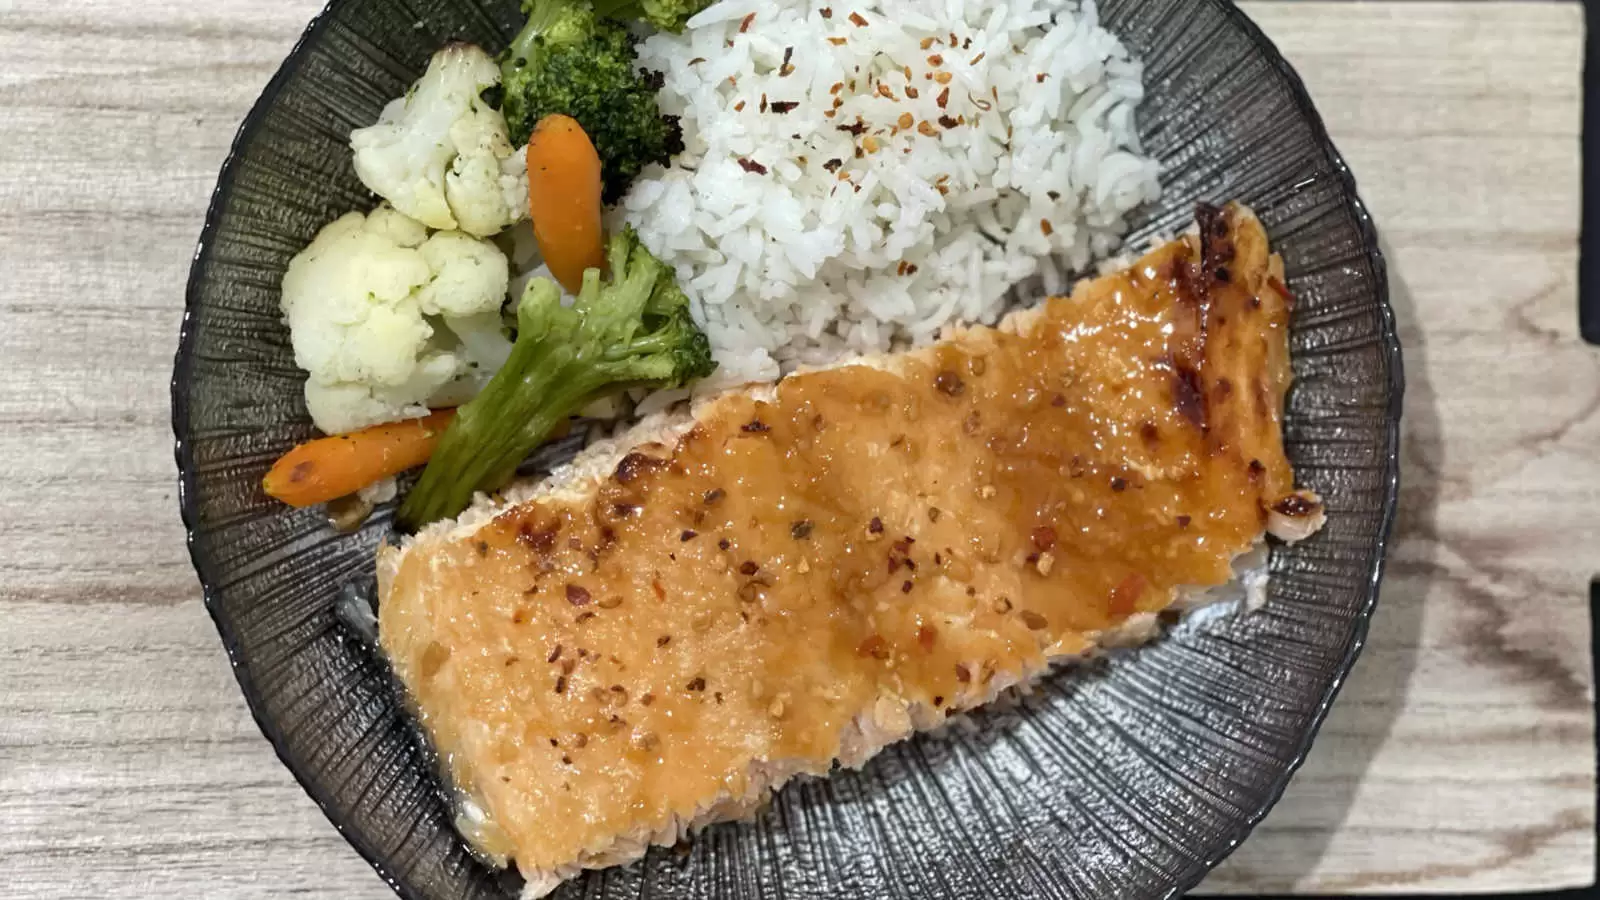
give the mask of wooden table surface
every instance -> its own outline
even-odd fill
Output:
[[[1575,313],[1583,15],[1577,3],[1260,3],[1247,7],[1304,75],[1385,236],[1408,371],[1403,498],[1397,540],[1370,642],[1307,764],[1261,829],[1204,886],[1211,892],[1495,891],[1589,884],[1594,873],[1595,785],[1587,584],[1600,568],[1600,352],[1577,342]],[[199,598],[177,517],[167,387],[189,262],[215,175],[239,120],[322,0],[0,0],[0,484],[0,898],[332,897],[379,900],[389,893],[299,790],[251,723]]]

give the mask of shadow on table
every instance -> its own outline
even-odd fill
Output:
[[[1427,351],[1418,325],[1413,297],[1390,246],[1383,245],[1389,264],[1390,295],[1404,352],[1407,383],[1402,430],[1400,499],[1384,583],[1365,649],[1342,690],[1308,758],[1279,803],[1249,839],[1203,883],[1196,893],[1253,893],[1304,890],[1340,893],[1370,887],[1357,878],[1311,879],[1348,816],[1367,772],[1404,706],[1408,684],[1415,669],[1426,604],[1436,588],[1428,573],[1436,570],[1435,512],[1438,501],[1438,481],[1445,462],[1435,390],[1428,380]]]

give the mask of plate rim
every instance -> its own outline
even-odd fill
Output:
[[[216,629],[250,715],[280,761],[329,822],[396,895],[406,900],[429,900],[391,872],[382,853],[336,811],[331,797],[302,773],[300,762],[291,758],[282,732],[265,710],[265,704],[241,658],[241,639],[218,612],[218,579],[213,560],[204,557],[198,546],[199,512],[196,505],[197,477],[190,434],[190,400],[187,390],[194,369],[195,313],[224,212],[231,200],[244,148],[252,141],[315,41],[333,24],[336,10],[351,0],[328,0],[308,23],[240,123],[220,168],[186,280],[184,309],[169,387],[175,459],[178,470],[178,504],[185,534],[185,544],[201,588],[203,604]],[[1286,766],[1257,808],[1240,820],[1221,850],[1197,862],[1159,897],[1172,900],[1188,893],[1240,846],[1275,807],[1306,759],[1367,640],[1387,563],[1399,498],[1401,426],[1406,383],[1403,356],[1390,293],[1387,262],[1370,211],[1360,196],[1356,178],[1330,136],[1304,82],[1273,41],[1231,0],[1194,0],[1214,5],[1253,45],[1290,90],[1290,99],[1308,125],[1312,142],[1322,148],[1349,199],[1348,205],[1372,275],[1378,299],[1379,328],[1389,393],[1385,432],[1389,447],[1384,457],[1382,507],[1375,543],[1375,563],[1354,616],[1354,630],[1347,649]]]

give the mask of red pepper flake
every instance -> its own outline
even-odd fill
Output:
[[[857,652],[858,656],[884,660],[889,658],[890,654],[887,642],[881,635],[874,634],[865,639],[858,645]]]
[[[739,570],[740,574],[747,576],[753,576],[759,571],[760,565],[752,560],[748,560],[740,565]]]
[[[927,57],[927,64],[933,67],[938,67],[943,65],[944,61],[942,55],[934,54]]]
[[[964,383],[958,374],[952,370],[942,370],[937,374],[934,382],[936,389],[947,396],[957,397],[963,394],[965,389]]]
[[[759,109],[760,113],[767,113],[769,106],[767,95],[763,92]]]
[[[965,664],[957,663],[954,667],[957,681],[964,684],[972,682],[970,669]]]
[[[670,635],[663,635],[657,638],[656,645],[658,647],[665,647],[670,643],[672,639]]]
[[[827,39],[831,45],[841,46],[847,43],[847,39],[843,37],[829,37]]]
[[[700,675],[688,682],[685,689],[691,692],[702,692],[706,689],[707,685],[706,679],[701,676]]]
[[[1040,230],[1046,237],[1053,235],[1054,229],[1052,223],[1047,219],[1040,219]]]
[[[658,600],[664,600],[666,597],[666,592],[658,577],[652,578],[651,586]]]
[[[1040,73],[1036,75],[1036,83],[1044,83],[1047,77],[1047,73]]]
[[[1137,603],[1148,586],[1147,580],[1140,573],[1133,573],[1127,576],[1112,589],[1109,599],[1109,610],[1113,615],[1124,616],[1130,615],[1137,610]]]
[[[730,539],[724,538],[719,539],[718,544],[719,549],[725,551],[729,549],[731,545]]]
[[[831,173],[837,172],[844,165],[844,161],[842,159],[834,158],[825,163],[823,167]]]
[[[853,11],[849,16],[849,20],[858,27],[865,27],[868,25],[868,21],[858,13]]]
[[[860,136],[865,133],[867,127],[859,117],[854,124],[836,126],[836,130],[849,133],[853,136]]]
[[[960,121],[947,115],[941,115],[938,121],[941,126],[947,129],[953,129],[959,126]]]
[[[1180,515],[1176,517],[1176,522],[1179,527],[1185,529],[1189,527],[1192,520],[1189,515]]]
[[[694,539],[698,536],[696,531],[686,529],[681,532],[680,537],[680,542],[688,542]]]
[[[1051,405],[1056,408],[1064,408],[1067,404],[1067,400],[1064,395],[1058,393],[1052,398]]]
[[[976,66],[986,57],[986,51],[981,52],[969,61],[969,65]]]
[[[1055,545],[1058,537],[1054,528],[1050,526],[1042,526],[1034,529],[1031,534],[1032,544],[1040,551],[1050,551]]]
[[[908,594],[912,591],[914,586],[912,580],[907,580],[903,582],[901,587],[902,593]]]
[[[746,102],[742,99],[735,104],[734,109],[737,112],[742,112],[746,105]]]
[[[936,642],[937,636],[937,629],[931,625],[923,625],[918,629],[917,636],[917,640],[920,647],[926,652],[931,652]]]
[[[756,18],[756,13],[753,12],[744,17],[744,18],[741,22],[739,33],[746,33]]]
[[[738,158],[739,165],[747,172],[760,175],[765,175],[769,172],[766,167],[756,162],[743,158]]]
[[[563,651],[563,646],[559,643],[555,645],[547,656],[547,663],[555,663],[560,657]]]
[[[820,14],[823,19],[831,19],[833,15],[833,11],[831,7],[825,7],[820,10]]]
[[[947,109],[950,95],[950,89],[947,87],[941,91],[936,100],[937,105],[941,109]]]
[[[646,693],[640,696],[639,701],[640,704],[647,707],[652,705],[655,698],[653,693],[646,692]]]
[[[571,605],[580,607],[588,604],[591,600],[591,595],[589,591],[580,585],[568,583],[565,587],[565,592],[566,598]]]
[[[796,101],[776,101],[771,104],[771,111],[776,114],[786,114],[798,107],[799,103]]]
[[[880,82],[877,87],[877,93],[882,96],[888,99],[898,101],[898,99],[891,88],[887,84]]]
[[[779,77],[786,77],[794,71],[794,67],[790,64],[793,56],[793,47],[786,47],[781,65],[779,69]]]
[[[752,434],[768,433],[771,428],[759,419],[755,419],[741,426],[741,431]]]
[[[906,96],[911,99],[916,99],[920,96],[918,89],[913,85],[908,84],[904,89]]]

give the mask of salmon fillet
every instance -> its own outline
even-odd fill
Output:
[[[586,451],[573,465],[379,552],[380,640],[464,799],[463,833],[487,856],[516,863],[538,897],[580,870],[626,862],[700,824],[747,814],[789,777],[860,764],[884,746],[990,700],[1000,691],[1147,627],[1157,613],[1232,581],[1235,563],[1271,532],[1291,541],[1312,534],[1323,520],[1316,495],[1298,490],[1281,439],[1281,409],[1291,379],[1287,334],[1291,301],[1261,225],[1246,209],[1201,207],[1195,233],[993,328],[962,328],[931,347],[791,376],[775,386],[730,393]]]

